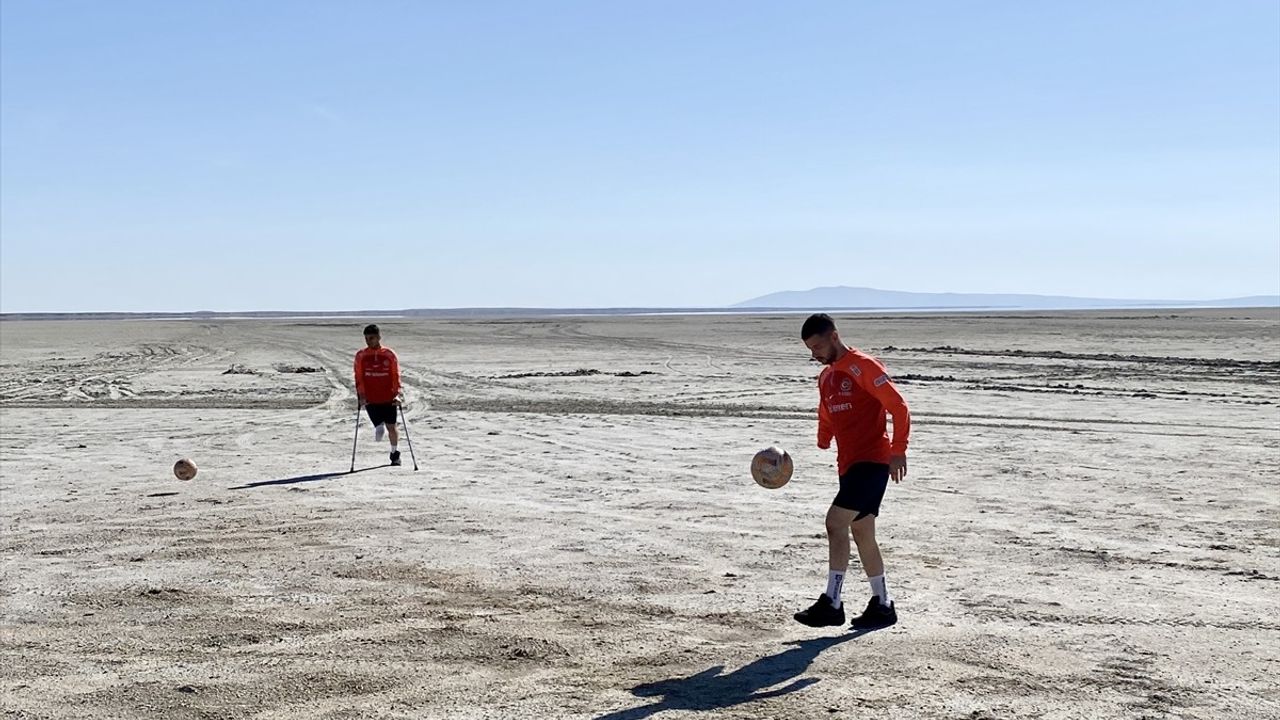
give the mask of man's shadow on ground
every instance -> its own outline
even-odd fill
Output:
[[[658,703],[615,712],[601,716],[595,720],[643,720],[663,711],[674,710],[704,711],[723,709],[742,704],[790,694],[819,682],[817,678],[796,679],[805,672],[816,657],[826,649],[858,638],[870,631],[862,630],[836,636],[817,638],[789,643],[794,648],[759,659],[728,674],[722,674],[724,666],[716,666],[694,675],[639,685],[629,691],[638,697],[661,697]],[[774,689],[768,689],[790,680],[790,684]]]
[[[239,490],[278,485],[289,485],[301,483],[321,481],[329,479],[392,466],[388,463],[386,464],[347,471],[325,473],[270,480],[265,480],[228,488],[230,490]]]

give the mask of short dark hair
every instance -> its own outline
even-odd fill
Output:
[[[368,324],[364,329],[363,334],[367,336],[370,335],[380,335],[380,331],[379,327],[375,324]]]
[[[807,318],[802,327],[801,334],[802,340],[807,340],[811,337],[829,332],[835,329],[835,324],[833,319],[826,313],[816,313]]]

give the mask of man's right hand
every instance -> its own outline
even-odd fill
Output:
[[[890,458],[890,475],[894,482],[898,483],[907,476],[907,458],[904,452],[903,454],[893,454]]]
[[[358,409],[363,409],[366,404],[364,397],[357,395],[357,401]]]

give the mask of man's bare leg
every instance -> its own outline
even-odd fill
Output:
[[[882,555],[875,536],[875,515],[867,515],[851,524],[852,533],[863,567],[876,599],[860,617],[853,619],[853,627],[863,629],[871,629],[895,624],[897,619],[892,597],[888,594]]]
[[[855,512],[832,505],[829,510],[826,518],[829,552],[829,568],[827,589],[812,606],[795,614],[795,620],[810,627],[818,627],[844,625],[845,615],[840,596],[850,557],[850,526]]]
[[[849,528],[854,515],[853,511],[833,505],[829,508],[826,518],[826,526],[829,549],[829,570],[826,594],[834,607],[842,607],[841,594],[845,577],[846,577],[851,553]]]
[[[389,423],[387,426],[388,437],[390,442],[390,461],[392,465],[400,465],[398,445],[398,438],[399,436],[397,424]]]
[[[869,578],[885,574],[882,556],[875,535],[875,525],[876,517],[872,515],[867,515],[862,518],[851,523],[851,528],[854,540],[864,572]],[[852,519],[853,513],[849,513]]]

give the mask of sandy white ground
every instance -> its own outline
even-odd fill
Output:
[[[916,416],[909,481],[889,491],[881,523],[891,587],[900,602],[900,625],[864,636],[802,628],[789,618],[821,591],[826,573],[822,515],[834,491],[834,455],[813,448],[815,389],[794,316],[385,322],[383,332],[404,363],[419,471],[389,467],[366,422],[357,473],[348,475],[353,410],[349,360],[360,342],[359,324],[334,321],[11,323],[0,324],[0,548],[0,713],[9,718],[608,718],[1280,718],[1280,313],[1236,311],[846,318],[845,338],[883,358],[901,383]],[[753,450],[774,442],[792,451],[798,472],[789,487],[771,492],[754,487],[745,471]],[[168,469],[182,455],[201,465],[197,480],[181,484]],[[866,588],[850,582],[847,597],[860,606]]]

